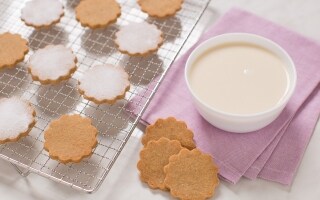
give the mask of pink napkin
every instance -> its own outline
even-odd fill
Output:
[[[185,121],[194,132],[197,147],[213,156],[220,169],[220,176],[235,184],[243,175],[252,179],[259,177],[284,184],[291,184],[296,170],[301,160],[306,147],[310,139],[320,111],[320,96],[319,92],[320,70],[320,45],[284,28],[249,13],[237,9],[233,9],[226,14],[212,27],[206,33],[202,35],[199,41],[183,56],[173,64],[141,119],[148,123],[152,123],[159,118],[164,118],[172,116]],[[295,94],[277,120],[268,126],[258,131],[244,134],[229,133],[213,127],[200,116],[194,107],[184,79],[184,69],[185,63],[192,50],[202,42],[214,36],[229,32],[244,32],[257,34],[271,39],[286,49],[293,59],[296,65],[298,76],[298,80]],[[137,105],[136,98],[128,106],[133,111]]]

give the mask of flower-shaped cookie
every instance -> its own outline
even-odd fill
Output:
[[[215,189],[219,182],[218,175],[218,169],[209,155],[203,153],[196,149],[190,151],[186,149],[182,149],[179,154],[171,156],[169,159],[169,164],[164,167],[164,171],[166,175],[164,182],[165,186],[169,188],[170,192],[173,196],[178,198],[182,200],[188,200],[193,199],[200,200],[204,200],[212,196],[213,196]]]
[[[149,16],[155,17],[162,18],[174,15],[175,13],[181,9],[182,5],[184,0],[137,0],[142,10],[143,11],[149,14]]]
[[[27,135],[35,124],[35,116],[36,114],[32,106],[28,103],[17,98],[6,98],[0,99],[0,144],[7,142],[13,142],[18,140],[22,137]]]
[[[21,18],[25,23],[26,25],[36,27],[34,28],[39,28],[48,27],[59,22],[61,17],[64,15],[64,11],[62,3],[58,0],[31,0],[26,3],[24,7],[21,11]]]
[[[131,23],[128,25],[120,28],[120,30],[116,33],[116,37],[115,42],[120,52],[134,56],[142,56],[156,51],[162,45],[163,41],[162,32],[155,25],[145,22],[140,23]]]
[[[79,80],[79,84],[78,88],[80,93],[84,96],[84,98],[94,102],[94,103],[99,104],[105,103],[112,104],[116,102],[116,100],[124,98],[125,94],[130,88],[129,76],[122,67],[109,64],[99,65],[92,68],[85,72],[81,80]]]
[[[195,143],[193,139],[193,132],[187,128],[187,126],[185,122],[176,120],[175,118],[171,117],[170,117],[166,119],[158,119],[154,124],[150,125],[147,127],[144,135],[142,138],[142,143],[146,146],[149,141],[153,140],[157,140],[163,137],[167,138],[171,140],[178,140],[184,148],[185,147],[189,149],[192,149],[196,147]]]
[[[57,160],[65,164],[71,162],[75,163],[79,162],[84,158],[90,156],[92,153],[93,148],[97,145],[97,135],[98,131],[95,127],[91,125],[91,120],[87,118],[82,117],[79,115],[64,115],[50,123],[48,129],[45,131],[44,136],[45,141],[44,146],[45,150],[49,151],[49,156],[53,159]]]
[[[0,69],[7,67],[12,67],[16,65],[18,63],[24,60],[25,55],[28,53],[29,49],[27,40],[23,39],[19,34],[13,34],[6,32],[7,33],[0,34]]]
[[[49,45],[44,48],[37,50],[30,58],[28,64],[28,70],[32,76],[34,81],[38,81],[42,84],[54,84],[60,82],[60,81],[69,79],[76,70],[76,64],[77,60],[71,49],[67,48],[62,45]]]
[[[146,147],[140,152],[140,160],[137,165],[140,172],[140,176],[142,181],[147,182],[150,187],[154,189],[159,188],[163,190],[166,189],[164,184],[165,174],[163,169],[169,162],[170,155],[171,156],[179,153],[182,147],[179,141],[175,140],[170,140],[166,138],[160,138],[162,139],[150,141]]]
[[[121,15],[121,9],[119,4],[114,0],[82,0],[79,4],[75,9],[76,13],[76,19],[80,22],[82,26],[92,28],[92,29],[105,27],[112,23],[116,22],[117,18]]]

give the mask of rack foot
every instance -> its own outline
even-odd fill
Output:
[[[30,174],[30,171],[28,170],[23,171],[22,169],[21,169],[16,165],[12,163],[11,164],[15,169],[21,176],[26,177]]]

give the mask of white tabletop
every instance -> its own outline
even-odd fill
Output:
[[[144,127],[140,126],[135,131],[106,179],[99,190],[93,194],[86,194],[48,180],[37,175],[32,174],[25,178],[20,176],[9,163],[0,159],[0,199],[22,199],[26,200],[63,199],[74,199],[78,200],[91,199],[98,200],[107,199],[114,200],[133,199],[146,200],[152,199],[157,200],[168,199],[172,199],[168,193],[157,190],[152,190],[140,181],[136,165],[139,158],[139,152],[141,148],[140,139]],[[315,200],[320,199],[320,122],[319,122],[301,164],[294,182],[291,187],[286,187],[279,184],[262,180],[250,181],[243,178],[238,184],[234,185],[225,182],[221,182],[213,199],[220,200],[257,200],[255,199],[264,200],[298,200],[302,199]],[[250,11],[291,29],[320,42],[320,0],[272,0],[265,1],[249,0],[212,0],[210,7],[208,8],[196,29],[196,31],[190,39],[194,41],[205,28],[212,24],[232,6],[236,6]]]

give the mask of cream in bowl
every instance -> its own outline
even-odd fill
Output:
[[[185,75],[188,87],[193,97],[196,106],[200,114],[213,125],[224,130],[234,132],[248,132],[257,130],[262,128],[269,124],[278,117],[292,95],[296,84],[296,73],[294,63],[290,57],[280,46],[265,38],[256,35],[244,33],[232,33],[218,36],[204,42],[190,55],[186,65]]]

